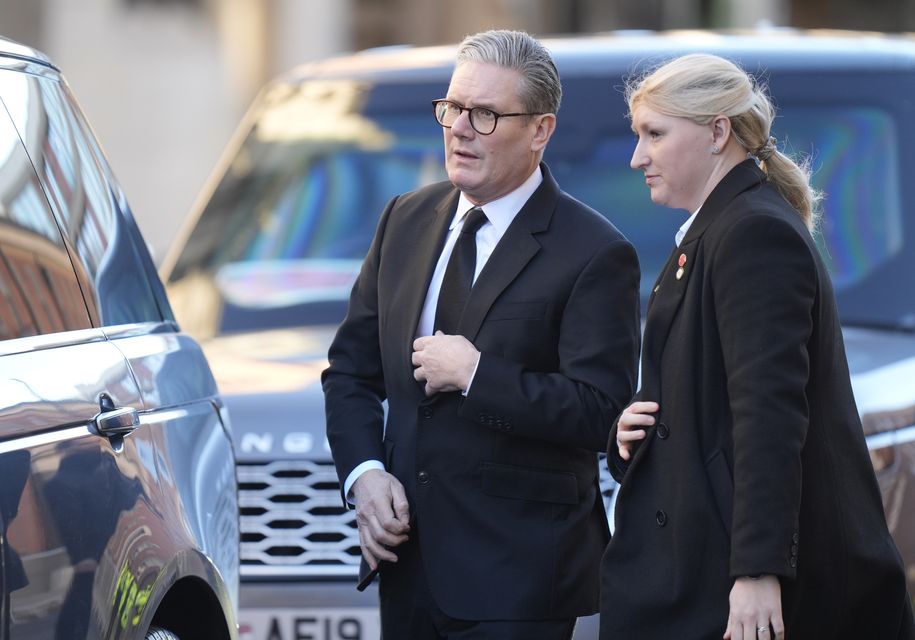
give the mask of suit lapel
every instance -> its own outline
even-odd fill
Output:
[[[489,310],[498,297],[518,275],[542,247],[534,235],[547,229],[557,203],[560,191],[545,164],[541,164],[543,181],[516,216],[490,256],[473,287],[459,324],[458,332],[473,342]]]
[[[402,274],[403,281],[400,289],[409,293],[403,306],[392,310],[392,325],[399,333],[398,344],[402,345],[402,359],[406,371],[412,372],[412,346],[419,320],[434,270],[439,257],[452,219],[457,205],[458,191],[454,190],[436,204],[430,213],[417,216],[418,221],[415,226],[415,234],[407,239],[407,243],[395,250],[410,252],[415,258],[410,262],[415,266]]]
[[[654,289],[647,313],[642,363],[642,399],[662,402],[660,395],[660,363],[673,321],[683,301],[685,292],[694,269],[702,235],[735,197],[744,191],[759,185],[765,180],[765,175],[752,160],[746,160],[730,171],[715,188],[703,204],[701,210],[678,247],[674,249],[663,269]]]

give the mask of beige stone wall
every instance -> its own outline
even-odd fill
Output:
[[[197,0],[164,2],[113,0],[0,0],[0,33],[46,52],[62,69],[98,135],[127,194],[139,224],[157,260],[161,260],[237,124],[260,87],[270,77],[301,62],[351,49],[349,0]]]

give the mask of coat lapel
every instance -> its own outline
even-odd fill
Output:
[[[695,265],[701,237],[706,230],[737,195],[764,182],[765,175],[752,160],[746,160],[730,171],[714,189],[703,204],[699,213],[680,244],[670,255],[655,286],[647,311],[642,363],[642,387],[641,398],[661,402],[660,391],[660,362],[673,321],[681,304]]]
[[[458,333],[474,341],[484,319],[497,298],[516,278],[542,246],[533,235],[548,228],[559,197],[559,188],[545,164],[540,164],[544,180],[518,213],[495,248],[473,287],[459,324]]]
[[[402,345],[402,358],[406,371],[413,372],[412,347],[419,320],[434,270],[439,257],[452,219],[457,205],[458,192],[456,189],[451,192],[436,205],[430,214],[417,216],[418,220],[415,226],[415,233],[409,240],[410,244],[399,249],[413,254],[414,258],[411,262],[415,267],[402,274],[403,282],[400,289],[409,292],[409,296],[405,296],[405,304],[392,312],[392,325],[400,332],[398,344]]]

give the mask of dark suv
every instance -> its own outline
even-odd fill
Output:
[[[309,632],[327,640],[377,637],[374,595],[360,598],[353,587],[360,556],[353,513],[343,510],[326,442],[319,372],[325,367],[328,342],[345,312],[347,297],[384,205],[392,196],[444,178],[442,133],[429,102],[446,94],[455,48],[388,48],[306,65],[268,85],[250,110],[162,270],[180,321],[202,339],[232,414],[239,465],[242,542],[241,636],[255,640],[292,637]],[[811,155],[817,186],[826,192],[825,220],[818,238],[836,287],[860,411],[885,502],[887,517],[915,588],[915,268],[915,112],[915,41],[904,37],[771,30],[759,33],[619,34],[548,40],[563,79],[564,95],[557,128],[544,157],[562,188],[608,216],[636,244],[642,265],[645,298],[685,216],[652,205],[641,174],[628,168],[634,144],[621,89],[626,77],[648,65],[685,52],[708,51],[732,58],[768,82],[780,108],[774,132],[789,150]],[[579,624],[578,638],[594,637],[592,618]],[[614,485],[605,475],[604,493],[611,502]]]
[[[119,186],[60,72],[41,53],[0,38],[0,558],[2,562],[0,640],[229,639],[237,638],[238,542],[237,489],[227,414],[200,346],[177,328],[162,286]]]

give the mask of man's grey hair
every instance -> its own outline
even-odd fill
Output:
[[[523,79],[521,98],[525,111],[531,113],[557,113],[560,106],[562,92],[559,75],[550,53],[543,44],[525,32],[505,30],[491,30],[466,37],[460,45],[457,56],[457,64],[464,62],[476,62],[493,64],[519,72]]]

